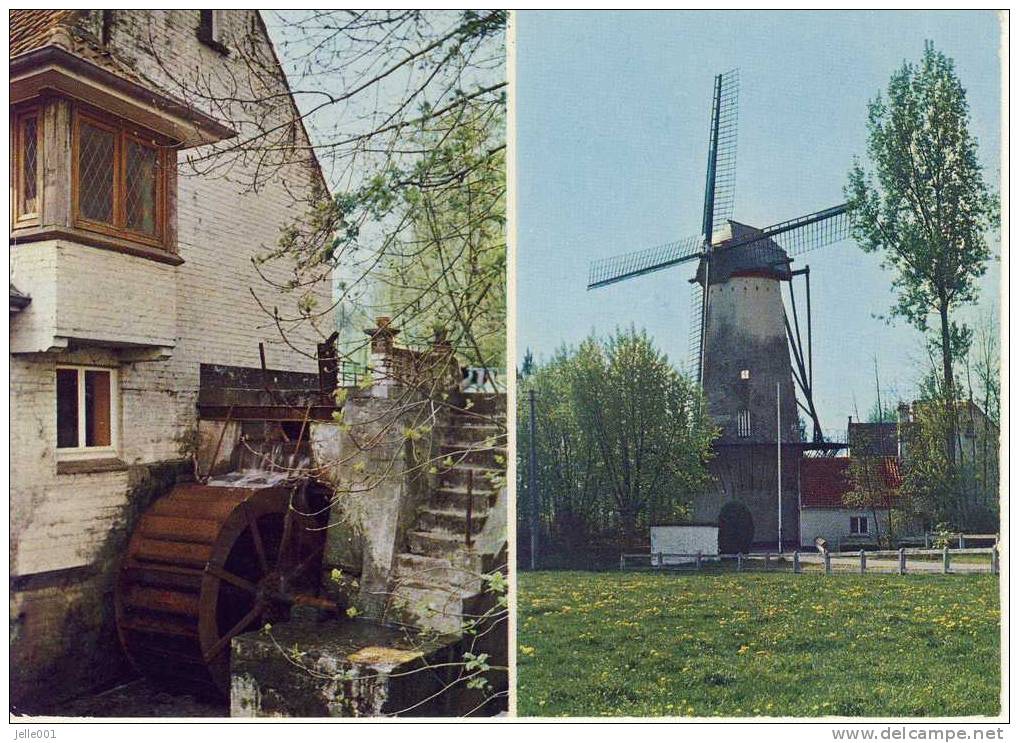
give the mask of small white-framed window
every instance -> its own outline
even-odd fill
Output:
[[[111,456],[116,455],[119,429],[119,390],[117,370],[105,367],[83,366],[58,366],[56,370],[56,394],[57,452],[58,458],[81,458]]]
[[[868,535],[869,533],[868,517],[864,516],[854,516],[850,518],[850,531],[851,535]]]

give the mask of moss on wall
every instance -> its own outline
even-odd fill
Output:
[[[148,506],[176,484],[193,476],[189,460],[173,460],[132,467],[129,473],[129,490],[123,506],[111,520],[110,530],[91,563],[85,567],[43,575],[22,577],[11,592],[10,618],[11,710],[18,713],[59,714],[62,702],[93,690],[111,685],[130,676],[131,669],[121,650],[116,630],[114,607],[114,588],[117,566],[136,523]]]

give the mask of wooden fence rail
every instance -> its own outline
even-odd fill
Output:
[[[867,572],[904,574],[908,572],[929,573],[985,573],[1000,574],[999,547],[950,549],[946,546],[941,549],[860,550],[853,552],[804,552],[780,553],[764,552],[741,554],[669,553],[624,553],[620,555],[620,569],[681,570],[701,571],[708,565],[725,566],[726,562],[733,563],[737,572],[748,570],[761,570],[766,571],[791,569],[792,573],[802,573],[805,565],[819,566],[827,575],[837,572]],[[986,556],[990,557],[987,562],[952,561],[965,556]]]

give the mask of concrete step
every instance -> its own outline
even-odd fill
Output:
[[[461,442],[459,443],[444,443],[441,447],[441,454],[444,466],[449,466],[448,462],[452,462],[452,466],[458,466],[462,464],[477,465],[501,472],[505,470],[506,464],[506,448],[486,446],[479,443]]]
[[[393,620],[442,634],[461,634],[463,629],[463,600],[461,596],[447,589],[403,585],[397,587],[391,597],[390,608],[385,619]]]
[[[466,509],[444,509],[428,506],[419,511],[416,523],[417,528],[424,531],[439,531],[462,536],[466,534],[467,522],[467,516]],[[487,507],[486,509],[471,510],[471,534],[478,534],[483,527],[488,515]]]
[[[441,487],[432,493],[429,502],[429,506],[443,510],[456,510],[466,512],[468,500],[468,495],[465,487]],[[472,504],[472,512],[487,512],[488,508],[494,506],[497,498],[497,493],[493,490],[479,490],[475,488],[472,492],[471,498]]]
[[[495,445],[505,446],[507,439],[506,427],[486,422],[479,422],[474,419],[459,417],[453,419],[450,423],[443,427],[442,433],[445,441],[456,442],[462,441],[469,442],[479,442],[488,441]]]
[[[403,553],[397,556],[395,574],[397,586],[410,586],[432,588],[450,588],[465,596],[475,594],[481,591],[483,582],[481,578],[480,559],[465,560],[463,564],[454,565],[452,561],[446,558],[432,557],[410,553]],[[478,568],[471,568],[475,563]]]
[[[439,467],[439,488],[465,490],[470,481],[474,492],[492,492],[505,483],[505,469],[492,467],[471,463],[464,463],[448,468]]]
[[[464,534],[452,534],[448,532],[417,529],[408,532],[408,540],[411,552],[420,555],[452,559],[456,559],[460,556],[469,552]]]
[[[506,412],[506,395],[495,393],[458,393],[454,403],[457,407],[456,414],[498,415],[505,416]]]

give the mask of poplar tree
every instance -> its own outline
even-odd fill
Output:
[[[930,338],[931,349],[940,356],[943,395],[952,421],[944,435],[949,468],[954,468],[957,423],[954,412],[957,395],[954,366],[969,346],[970,330],[953,318],[956,309],[977,299],[979,278],[985,273],[991,251],[985,236],[998,224],[998,201],[985,182],[977,154],[977,142],[969,131],[970,119],[965,90],[956,74],[953,61],[927,42],[919,65],[907,62],[891,77],[885,96],[879,95],[868,104],[868,170],[856,159],[846,187],[854,236],[864,251],[881,255],[883,267],[892,269],[897,297],[890,314],[901,317]]]

